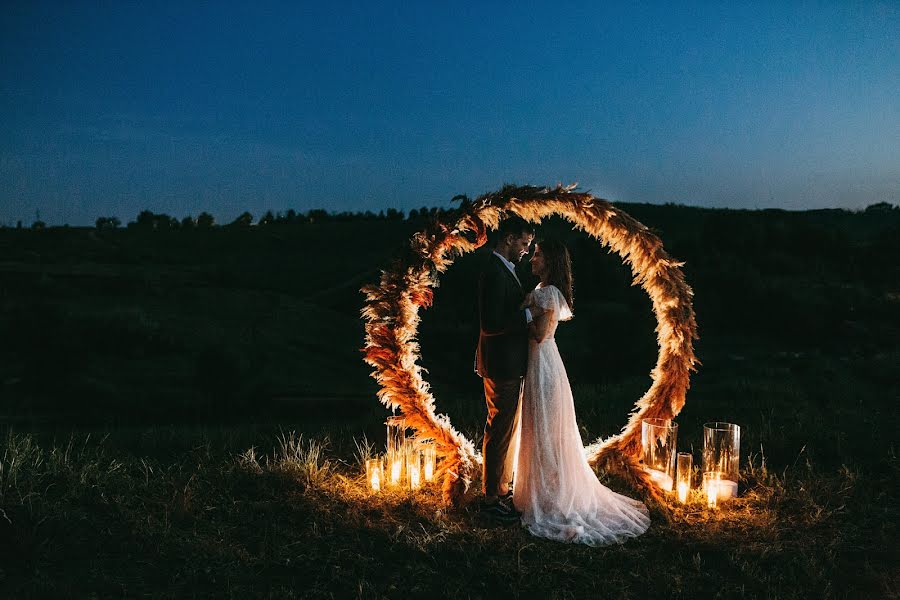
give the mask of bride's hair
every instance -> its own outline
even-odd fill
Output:
[[[558,288],[565,298],[570,310],[574,311],[573,296],[573,278],[570,254],[566,246],[560,241],[553,239],[544,239],[535,243],[542,250],[547,271],[547,282]]]

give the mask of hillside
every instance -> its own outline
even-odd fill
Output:
[[[369,406],[376,388],[359,356],[362,337],[360,285],[377,280],[380,267],[386,265],[424,221],[395,219],[323,219],[319,222],[184,230],[61,228],[38,230],[0,229],[0,280],[2,284],[0,375],[4,411],[8,416],[74,417],[86,420],[204,420],[331,411],[336,397],[355,407]],[[897,342],[900,329],[900,210],[836,211],[736,211],[624,203],[619,206],[658,232],[672,255],[686,262],[684,270],[693,289],[700,330],[697,351],[703,365],[696,380],[743,365],[826,359],[849,371],[846,377],[866,375],[885,382],[900,380]],[[558,333],[573,383],[589,386],[621,386],[625,408],[644,387],[656,356],[654,321],[645,293],[630,285],[630,274],[617,258],[561,220],[543,222],[537,235],[562,237],[571,245],[576,278],[576,320]],[[483,251],[461,258],[445,275],[421,324],[422,362],[438,395],[466,406],[481,391],[470,361],[477,329],[473,289]],[[523,281],[531,277],[523,264]]]

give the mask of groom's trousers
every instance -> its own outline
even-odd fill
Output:
[[[508,380],[496,380],[484,377],[483,381],[487,410],[487,417],[485,425],[482,451],[483,459],[483,490],[486,496],[497,496],[501,485],[512,481],[516,447],[514,438],[518,429],[523,378],[520,377]]]

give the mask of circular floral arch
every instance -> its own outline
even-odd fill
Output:
[[[475,477],[479,476],[481,458],[471,441],[452,427],[448,416],[434,413],[434,399],[418,365],[419,346],[416,340],[420,309],[429,307],[439,275],[459,256],[481,247],[487,240],[487,229],[495,230],[506,213],[514,213],[535,224],[552,215],[560,215],[616,253],[631,267],[634,284],[642,287],[650,297],[658,324],[656,329],[659,351],[650,388],[638,399],[628,421],[619,434],[587,446],[588,462],[624,477],[632,486],[656,497],[658,493],[640,463],[642,418],[674,418],[684,405],[690,374],[696,362],[693,346],[697,328],[692,303],[692,293],[677,262],[665,252],[661,240],[644,225],[606,201],[575,190],[575,186],[548,188],[507,186],[496,192],[486,194],[471,203],[464,201],[459,211],[434,222],[411,238],[408,254],[398,258],[382,274],[380,283],[361,288],[367,299],[361,312],[366,324],[365,361],[374,368],[372,375],[380,386],[378,397],[387,407],[398,409],[419,438],[434,438],[441,462],[437,476],[442,477],[444,500],[457,504]]]

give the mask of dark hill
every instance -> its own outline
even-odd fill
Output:
[[[370,406],[376,389],[358,352],[362,342],[360,286],[377,280],[380,271],[424,221],[396,219],[326,219],[321,222],[182,230],[65,228],[34,230],[0,229],[0,394],[6,415],[64,415],[94,420],[246,418],[251,415],[334,413],[338,406]],[[900,210],[889,207],[865,211],[744,211],[704,209],[670,205],[624,204],[618,205],[659,233],[671,255],[686,262],[684,271],[693,290],[701,336],[696,349],[704,365],[699,376],[740,363],[798,356],[822,356],[873,370],[873,376],[900,381],[897,341],[900,333]],[[628,396],[644,387],[656,355],[654,319],[643,291],[630,285],[631,275],[615,256],[564,222],[552,219],[541,225],[539,236],[562,237],[572,248],[576,279],[576,320],[560,330],[559,338],[572,380],[580,385],[625,386]],[[480,385],[471,368],[476,328],[473,288],[481,252],[460,259],[443,278],[432,308],[421,315],[422,361],[438,394],[477,401]]]

